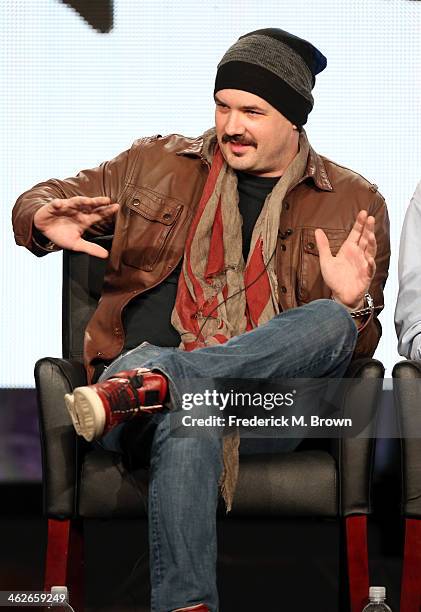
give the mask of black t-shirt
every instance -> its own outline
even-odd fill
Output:
[[[177,347],[180,343],[180,336],[171,323],[171,316],[176,297],[178,281],[182,265],[182,260],[175,269],[162,283],[131,300],[123,312],[123,323],[126,335],[124,349],[128,350],[137,346],[144,341],[163,347]]]
[[[252,234],[256,222],[262,210],[265,199],[273,189],[280,177],[264,177],[256,176],[243,172],[237,172],[239,199],[239,208],[243,222],[242,229],[243,251],[243,257],[246,262],[249,253]]]
[[[175,347],[179,345],[181,339],[179,334],[171,324],[171,316],[176,297],[178,280],[181,270],[182,262],[180,262],[176,269],[161,283],[156,287],[138,296],[129,302],[123,313],[123,323],[125,331],[125,350],[132,349],[144,341],[163,347]],[[280,177],[260,177],[242,172],[237,172],[239,197],[239,208],[243,222],[242,227],[243,257],[247,260],[253,229],[262,209],[265,199],[274,187]]]

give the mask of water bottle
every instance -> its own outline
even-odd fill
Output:
[[[386,591],[385,587],[379,587],[373,586],[369,588],[369,602],[364,608],[362,612],[392,612],[390,607],[385,603],[386,595]]]

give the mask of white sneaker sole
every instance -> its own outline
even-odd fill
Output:
[[[74,390],[73,394],[66,394],[64,399],[75,429],[77,434],[82,436],[88,442],[101,437],[105,426],[105,412],[101,400],[95,391],[88,387],[79,387]]]

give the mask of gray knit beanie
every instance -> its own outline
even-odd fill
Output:
[[[314,100],[311,92],[315,83],[315,75],[321,72],[327,65],[326,57],[309,42],[280,29],[271,28],[253,31],[243,36],[229,48],[218,65],[214,93],[224,89],[237,89],[250,92],[266,100],[294,124],[298,126],[304,125],[313,106]]]

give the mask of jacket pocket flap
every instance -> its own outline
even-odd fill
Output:
[[[151,197],[151,195],[144,192],[135,191],[127,197],[126,204],[129,209],[149,220],[158,222],[168,226],[174,223],[183,206],[182,204],[173,202],[164,198],[160,198],[157,194]]]
[[[336,255],[343,243],[347,239],[348,231],[341,229],[328,229],[322,228],[328,239],[332,255]],[[304,252],[312,255],[319,256],[318,250],[315,237],[315,228],[302,228],[302,243]]]

